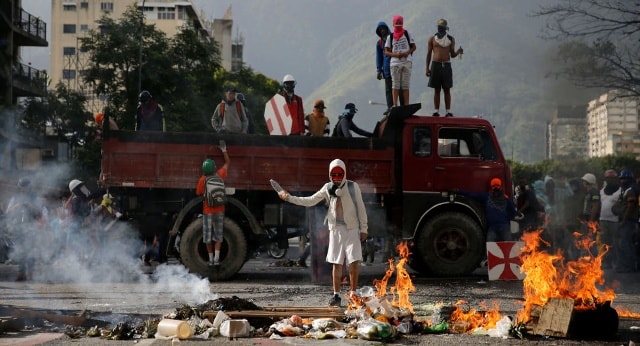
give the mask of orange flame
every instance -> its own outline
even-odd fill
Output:
[[[496,327],[496,324],[502,317],[499,311],[499,306],[498,302],[493,302],[493,308],[489,309],[486,303],[482,302],[479,305],[487,310],[481,311],[468,307],[468,301],[460,300],[455,303],[456,309],[453,311],[449,320],[452,326],[451,330],[458,332],[471,332],[480,327],[487,329],[492,329]]]
[[[410,252],[407,242],[400,242],[396,248],[400,256],[398,262],[394,267],[394,259],[389,257],[389,267],[381,280],[374,279],[373,282],[376,289],[376,296],[381,299],[387,295],[387,289],[388,281],[392,276],[395,271],[396,277],[395,285],[389,290],[393,296],[391,304],[396,307],[408,309],[412,313],[414,313],[413,306],[409,299],[409,293],[416,290],[412,282],[409,274],[405,267],[411,253]]]
[[[640,313],[639,313],[632,312],[628,309],[620,307],[616,307],[616,309],[615,309],[617,312],[619,317],[632,318],[636,319],[640,319]]]
[[[613,300],[616,296],[611,288],[599,289],[597,287],[604,284],[604,273],[601,268],[602,258],[606,253],[607,248],[596,256],[592,254],[590,249],[594,246],[593,234],[597,233],[597,224],[589,222],[587,235],[575,231],[575,246],[584,254],[575,261],[565,262],[561,249],[553,255],[539,249],[541,243],[548,245],[540,236],[543,230],[538,230],[524,233],[522,239],[525,243],[521,254],[522,264],[520,270],[526,274],[523,284],[525,301],[523,310],[518,312],[518,321],[528,322],[533,306],[542,306],[551,298],[572,298],[575,302],[575,309],[595,309],[597,305]]]

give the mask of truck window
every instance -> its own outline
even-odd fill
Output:
[[[415,156],[420,157],[427,157],[431,156],[431,129],[427,127],[416,127],[413,132],[413,151]]]
[[[439,130],[438,145],[438,155],[443,158],[456,157],[468,158],[473,157],[485,161],[494,161],[497,157],[495,147],[488,132],[482,129],[447,128],[443,128]]]

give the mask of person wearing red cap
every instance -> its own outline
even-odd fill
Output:
[[[513,201],[504,192],[501,179],[497,178],[493,178],[490,182],[490,192],[476,193],[459,190],[456,191],[460,194],[477,200],[483,204],[485,209],[485,215],[487,223],[487,231],[486,242],[511,241],[510,225],[510,221],[514,219],[516,211]]]

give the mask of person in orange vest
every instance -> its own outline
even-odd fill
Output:
[[[294,92],[296,84],[295,78],[292,75],[288,74],[283,77],[282,85],[283,89],[281,95],[285,98],[292,120],[292,126],[289,135],[305,135],[304,118],[305,114],[303,108],[303,101],[301,97]]]

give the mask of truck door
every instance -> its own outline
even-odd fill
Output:
[[[483,128],[469,128],[443,127],[438,129],[437,148],[436,154],[437,159],[433,167],[433,185],[436,190],[442,191],[453,187],[475,192],[486,191],[489,187],[489,181],[494,177],[498,177],[504,180],[505,168],[504,160],[499,159],[493,135]]]
[[[504,161],[499,155],[492,133],[481,127],[416,126],[410,129],[412,142],[411,146],[412,150],[405,150],[403,156],[404,163],[403,178],[404,191],[445,191],[455,188],[478,192],[487,190],[490,179],[494,177],[499,177],[503,179],[506,171]]]

